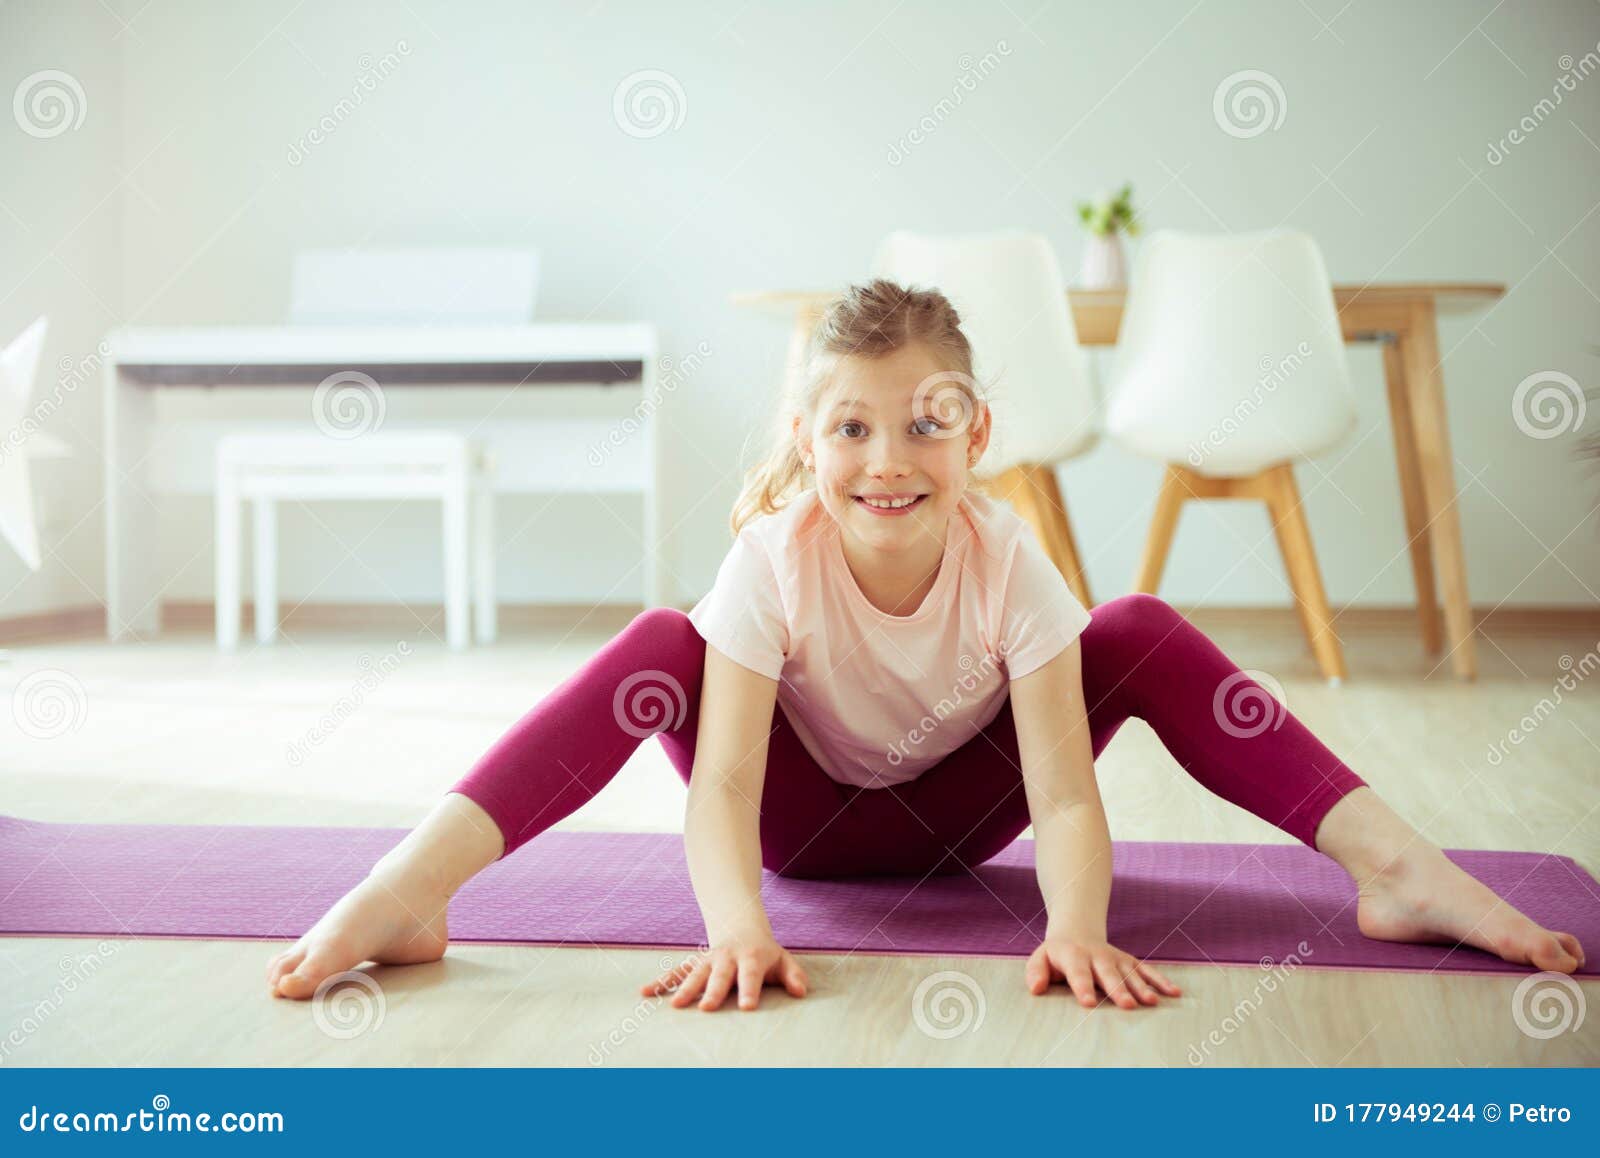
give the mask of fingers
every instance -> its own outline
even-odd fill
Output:
[[[808,988],[808,980],[803,968],[793,955],[785,951],[780,962],[780,976],[785,989],[796,998],[804,997]]]
[[[641,993],[646,996],[658,996],[674,988],[694,967],[699,959],[690,957],[641,987]]]
[[[1035,995],[1044,994],[1048,989],[1052,980],[1050,965],[1045,945],[1041,944],[1028,959],[1025,968],[1025,982],[1030,992]]]
[[[1169,979],[1151,964],[1140,961],[1138,965],[1139,972],[1161,992],[1174,997],[1182,995],[1180,987]]]
[[[707,1011],[714,1010],[720,1007],[735,982],[736,966],[732,953],[726,950],[718,950],[713,957],[710,979],[700,1003],[700,1009]]]
[[[670,1003],[674,1008],[684,1008],[693,1002],[703,991],[710,973],[710,963],[703,959],[692,963],[690,972],[674,994]]]
[[[1067,951],[1065,959],[1052,959],[1052,963],[1061,969],[1071,990],[1076,996],[1080,1004],[1087,1008],[1093,1008],[1099,1002],[1088,952],[1075,948]]]
[[[757,1008],[765,979],[765,971],[754,955],[744,955],[739,958],[737,965],[738,995],[738,1004],[741,1009],[750,1010]]]
[[[1138,1005],[1138,1001],[1129,990],[1119,969],[1118,959],[1110,954],[1102,954],[1092,958],[1093,972],[1109,998],[1122,1009],[1132,1009]]]

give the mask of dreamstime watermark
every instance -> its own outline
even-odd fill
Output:
[[[620,81],[613,93],[613,120],[629,136],[640,139],[652,138],[680,127],[685,120],[687,103],[684,89],[673,74],[657,69],[646,69],[633,72]]]
[[[1296,951],[1287,955],[1280,961],[1276,961],[1270,956],[1261,957],[1259,965],[1263,973],[1250,994],[1240,999],[1229,1014],[1198,1043],[1190,1043],[1187,1056],[1190,1066],[1198,1066],[1208,1060],[1212,1050],[1224,1045],[1264,1003],[1263,990],[1269,994],[1275,992],[1280,981],[1299,968],[1313,952],[1307,942],[1302,940],[1296,945]]]
[[[985,655],[981,661],[974,661],[970,655],[963,654],[957,661],[963,673],[952,688],[950,694],[945,696],[908,731],[904,737],[891,743],[886,752],[886,761],[893,766],[899,766],[910,754],[910,750],[925,741],[965,700],[967,695],[976,691],[994,672],[1000,661],[994,655]]]
[[[54,739],[81,728],[87,717],[87,696],[83,684],[71,673],[58,669],[41,669],[31,673],[18,682],[12,693],[12,709],[14,720],[21,731],[31,738],[45,740]]]
[[[923,115],[910,130],[890,145],[886,159],[891,166],[899,166],[914,148],[927,140],[962,103],[967,95],[975,91],[980,83],[999,67],[1000,59],[1013,53],[1005,39],[996,42],[995,48],[975,60],[971,54],[962,54],[958,59],[959,72],[953,83],[950,95],[941,98],[928,114]]]
[[[60,410],[65,395],[73,394],[88,378],[90,374],[98,371],[110,354],[109,343],[102,338],[93,352],[75,361],[69,356],[63,356],[58,362],[58,373],[55,385],[50,395],[40,399],[26,415],[0,438],[0,463],[4,463],[8,454],[19,449],[30,438],[39,433],[44,422]]]
[[[1548,1040],[1567,1032],[1576,1033],[1583,1023],[1586,1012],[1586,1000],[1581,985],[1567,974],[1550,971],[1543,971],[1523,978],[1512,995],[1512,1009],[1513,1019],[1519,1030],[1527,1036],[1540,1040]]]
[[[361,653],[356,662],[362,671],[353,684],[349,693],[339,697],[328,711],[301,738],[291,742],[286,750],[286,760],[291,767],[298,767],[304,763],[312,749],[326,741],[341,724],[358,710],[368,695],[384,682],[400,665],[401,660],[411,655],[410,643],[403,640],[397,642],[395,649],[374,662],[370,653]]]
[[[661,404],[662,396],[673,392],[694,373],[713,352],[709,344],[702,340],[691,353],[676,363],[668,356],[663,356],[658,363],[661,372],[651,396],[643,399],[635,407],[632,415],[614,426],[604,439],[590,446],[588,457],[591,466],[600,467],[610,453],[639,431],[647,419],[654,414]]]
[[[968,1033],[975,1033],[981,1028],[986,1012],[986,998],[981,986],[972,976],[958,971],[941,971],[930,975],[918,985],[911,1000],[913,1022],[924,1034],[937,1040],[946,1040]]]
[[[1285,120],[1287,109],[1286,95],[1280,82],[1271,74],[1261,70],[1247,69],[1230,74],[1219,83],[1213,96],[1213,114],[1217,125],[1232,137],[1248,139],[1279,128]]]
[[[658,670],[646,670],[630,674],[616,689],[613,699],[613,712],[616,723],[630,735],[642,739],[659,732],[676,729],[683,721],[687,713],[687,698],[682,685],[671,674]]]
[[[399,67],[400,59],[410,55],[411,50],[406,40],[402,39],[396,42],[394,48],[375,59],[370,53],[361,55],[358,59],[359,74],[351,86],[350,96],[340,98],[328,113],[323,114],[312,128],[289,144],[286,161],[293,167],[302,164],[312,149],[327,140],[383,82]]]
[[[603,1037],[590,1046],[587,1057],[591,1066],[600,1066],[610,1060],[613,1051],[621,1047],[642,1028],[645,1022],[678,987],[687,976],[686,972],[666,993],[641,999],[627,1015]],[[702,947],[685,962],[673,956],[664,954],[658,961],[663,974],[684,963],[695,964],[702,960],[709,947]]]
[[[380,384],[370,376],[360,371],[344,370],[328,376],[315,389],[312,401],[313,421],[321,432],[335,439],[352,440],[380,429],[386,415],[386,397]]]
[[[978,383],[971,375],[955,370],[941,370],[924,378],[913,391],[912,412],[916,418],[929,417],[940,425],[927,434],[932,437],[943,439],[953,438],[965,433],[974,418],[981,393]]]
[[[1308,342],[1300,341],[1292,353],[1274,362],[1270,355],[1264,355],[1257,364],[1260,374],[1250,396],[1239,401],[1235,406],[1232,413],[1211,429],[1201,441],[1190,445],[1188,459],[1192,466],[1200,467],[1208,453],[1219,448],[1227,438],[1237,432],[1242,424],[1263,405],[1265,399],[1287,380],[1313,354]]]
[[[1555,110],[1563,102],[1564,94],[1575,92],[1579,82],[1600,68],[1600,43],[1575,61],[1571,54],[1562,54],[1556,62],[1561,71],[1552,87],[1552,97],[1541,98],[1533,107],[1530,113],[1525,115],[1500,140],[1489,142],[1486,151],[1486,161],[1492,166],[1497,166],[1507,159],[1512,148],[1524,142]]]
[[[312,997],[312,1017],[319,1030],[329,1037],[339,1040],[348,1040],[380,1029],[386,1013],[386,998],[380,984],[368,973],[358,970],[349,970],[329,976],[319,983]]]
[[[1284,692],[1280,683],[1268,673],[1257,670],[1241,670],[1229,676],[1218,685],[1213,698],[1213,713],[1217,723],[1224,731],[1235,738],[1249,739],[1280,727],[1287,715]]]
[[[1511,405],[1513,420],[1520,431],[1530,437],[1541,440],[1550,439],[1579,429],[1586,417],[1586,398],[1584,390],[1571,376],[1557,370],[1541,370],[1529,375],[1521,381],[1514,392]]]
[[[0,1063],[4,1062],[12,1051],[19,1048],[42,1027],[63,1005],[69,995],[75,992],[90,979],[103,963],[118,952],[120,947],[116,942],[102,940],[97,943],[94,951],[82,957],[70,954],[61,958],[58,963],[59,978],[48,995],[41,999],[0,1040]]]
[[[14,91],[13,112],[16,123],[28,135],[43,139],[53,138],[81,126],[87,113],[87,99],[82,85],[72,74],[56,69],[46,69],[31,74],[23,79]]]
[[[1558,678],[1552,687],[1550,695],[1543,697],[1535,704],[1530,714],[1526,714],[1508,732],[1505,738],[1490,745],[1486,757],[1489,765],[1497,767],[1503,763],[1511,748],[1519,746],[1551,716],[1564,701],[1564,693],[1571,693],[1593,671],[1600,667],[1600,644],[1575,661],[1570,654],[1562,654],[1557,664],[1566,674]]]

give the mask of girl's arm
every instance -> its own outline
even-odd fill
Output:
[[[777,944],[761,900],[760,810],[778,681],[745,668],[711,645],[706,646],[695,753],[685,823],[685,844],[690,876],[707,929],[708,953],[677,965],[643,987],[646,996],[673,991],[672,1005],[682,1008],[698,998],[702,1010],[716,1010],[736,985],[739,1008],[756,1009],[764,983],[782,984],[793,997],[804,996],[808,982],[799,961]]]
[[[1009,684],[1024,784],[1035,835],[1037,872],[1048,915],[1045,941],[1028,961],[1027,978],[1031,991],[1041,994],[1057,974],[1064,977],[1083,1005],[1094,1005],[1096,983],[1123,1008],[1157,1001],[1153,987],[1174,996],[1180,991],[1154,968],[1107,944],[1107,917],[1112,881],[1112,843],[1095,776],[1094,759],[1081,678],[1081,647],[1077,639],[1052,660]]]

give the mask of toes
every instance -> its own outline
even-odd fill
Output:
[[[1575,959],[1579,968],[1585,967],[1586,957],[1583,951],[1581,944],[1573,934],[1561,932],[1555,934],[1563,946]]]
[[[269,962],[267,970],[267,977],[269,988],[276,992],[283,976],[297,968],[301,963],[305,955],[305,951],[296,946],[273,957]]]
[[[311,952],[291,971],[282,976],[278,983],[278,992],[287,998],[306,999],[313,996],[317,987],[324,979],[351,966],[343,965],[331,955]]]
[[[1542,970],[1567,973],[1577,969],[1577,956],[1569,950],[1558,935],[1545,931],[1541,931],[1529,939],[1529,962]]]

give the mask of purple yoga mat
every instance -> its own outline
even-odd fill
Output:
[[[51,824],[0,817],[0,933],[292,939],[300,935],[405,834],[402,829]],[[1297,956],[1304,964],[1324,967],[1527,973],[1477,949],[1377,942],[1358,933],[1353,883],[1335,863],[1305,846],[1121,842],[1115,844],[1109,939],[1127,952],[1161,961],[1264,965]],[[448,911],[454,941],[669,947],[697,945],[704,934],[678,834],[547,832],[469,882]],[[1035,949],[1046,925],[1031,841],[1018,841],[972,874],[814,881],[764,875],[763,896],[776,937],[787,947],[800,951],[1026,956]],[[1452,859],[1538,922],[1576,935],[1588,950],[1587,974],[1600,973],[1600,884],[1569,858],[1527,852],[1449,851]]]

